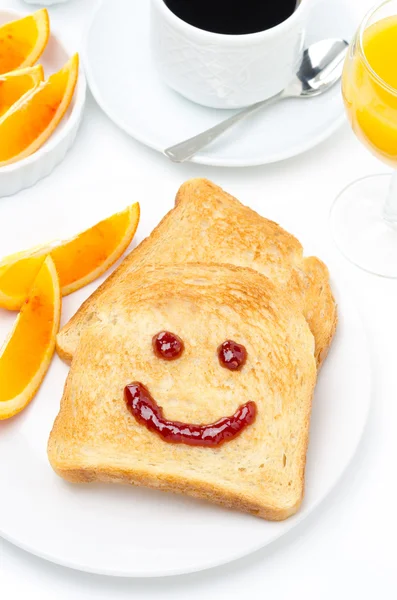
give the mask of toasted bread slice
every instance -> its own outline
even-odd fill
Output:
[[[96,319],[99,312],[106,312],[109,296],[116,287],[120,296],[134,285],[134,272],[145,264],[157,264],[195,262],[230,264],[254,269],[270,278],[274,283],[287,289],[304,312],[316,341],[316,359],[319,366],[323,361],[333,338],[337,319],[336,307],[329,283],[329,275],[326,266],[316,258],[303,258],[303,250],[299,241],[275,223],[260,216],[211,182],[204,179],[193,179],[181,186],[176,199],[176,207],[168,213],[157,227],[124,261],[121,265],[85,303],[58,335],[57,346],[59,355],[69,363],[76,349],[81,333],[86,324]]]
[[[314,338],[302,313],[287,293],[253,270],[221,265],[185,264],[187,265],[146,266],[134,274],[134,285],[127,286],[122,296],[114,289],[104,312],[99,311],[94,324],[84,328],[66,385],[60,411],[51,434],[48,448],[50,463],[60,476],[72,482],[119,482],[152,487],[199,497],[271,520],[282,520],[295,513],[302,502],[312,396],[317,374],[314,353]],[[257,419],[237,437],[216,448],[198,447],[167,442],[138,422],[128,410],[123,397],[124,387],[134,381],[142,382],[163,408],[165,418],[190,423],[212,423],[235,412],[238,407],[248,401],[256,401]],[[176,334],[184,341],[185,349],[181,357],[171,362],[155,357],[151,338],[163,329]],[[228,338],[243,344],[247,351],[247,361],[242,370],[233,372],[220,366],[216,349]]]

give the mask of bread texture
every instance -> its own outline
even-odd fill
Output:
[[[136,271],[145,265],[198,262],[203,263],[219,263],[251,268],[268,277],[273,283],[286,290],[303,312],[316,341],[315,355],[318,366],[324,361],[335,331],[337,320],[336,306],[329,283],[329,274],[325,264],[315,257],[304,258],[302,246],[297,239],[285,231],[277,224],[262,217],[211,182],[204,179],[192,179],[183,184],[177,195],[175,208],[169,212],[149,237],[130,253],[119,267],[82,306],[76,314],[59,333],[57,341],[58,354],[69,363],[79,345],[79,340],[86,325],[98,319],[98,314],[105,314],[115,287],[121,295],[136,285],[135,281]]]
[[[82,327],[58,415],[49,440],[48,452],[51,465],[60,476],[71,482],[113,482],[147,486],[198,497],[271,520],[283,520],[295,513],[302,502],[312,397],[317,375],[314,338],[300,308],[288,291],[252,269],[212,264],[173,264],[160,266],[146,265],[133,272],[133,284],[123,287],[123,294],[114,284],[105,286],[106,302],[96,303],[96,313],[89,326]],[[216,448],[197,447],[168,443],[139,423],[126,407],[123,395],[125,386],[134,381],[143,383],[163,409],[166,418],[189,423],[210,423],[234,413],[240,405],[250,400],[257,404],[257,419],[237,437]],[[153,352],[152,337],[162,330],[168,330],[181,337],[186,347],[181,357],[171,362],[159,359]],[[228,338],[246,346],[248,358],[242,370],[233,372],[220,366],[216,349]],[[144,244],[149,252],[158,241],[156,235]],[[281,264],[278,268],[286,282],[290,274]],[[132,273],[124,268],[115,278],[128,277]],[[278,242],[275,238],[274,264],[278,263]],[[291,251],[295,252],[295,241],[291,238]],[[259,219],[254,213],[251,217],[256,224]],[[252,244],[247,252],[256,252]]]

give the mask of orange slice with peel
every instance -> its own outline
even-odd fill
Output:
[[[14,70],[31,66],[36,62],[43,52],[48,42],[50,34],[50,29],[49,16],[46,9],[41,9],[33,14],[23,18],[7,23],[0,27],[0,75]]]
[[[48,369],[55,350],[55,341],[59,326],[61,310],[61,299],[58,276],[51,257],[47,257],[39,271],[26,301],[23,306],[10,335],[0,352],[0,420],[7,419],[17,414],[27,406],[36,394],[43,380]]]
[[[0,76],[0,117],[4,115],[11,107],[16,102],[25,94],[44,80],[44,72],[41,65],[36,66],[14,71],[10,73]]]
[[[47,80],[25,94],[0,118],[0,167],[7,165],[27,157],[39,149],[47,140],[59,124],[71,102],[78,78],[79,62],[78,54],[75,54],[60,71],[50,76]]]
[[[36,248],[7,257],[0,263],[0,307],[10,310],[19,310],[28,295],[31,286],[47,255],[51,255],[58,273],[62,295],[67,295],[83,287],[101,275],[120,258],[131,242],[134,236],[139,222],[140,214],[139,204],[135,203],[123,211],[112,216],[68,241],[51,244]]]

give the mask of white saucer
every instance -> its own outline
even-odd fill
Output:
[[[159,80],[151,60],[149,46],[149,0],[105,0],[98,9],[88,30],[83,45],[83,59],[90,88],[98,103],[109,117],[122,129],[142,143],[161,152],[166,148],[212,126],[233,113],[229,111],[206,108],[189,101],[170,89]],[[344,122],[344,112],[340,89],[337,84],[334,88],[322,97],[306,100],[286,100],[237,126],[191,160],[196,163],[218,166],[251,166],[279,161],[306,151],[327,138]],[[346,0],[312,0],[313,6],[308,33],[308,43],[327,37],[338,37],[350,39],[355,29]]]
[[[150,577],[188,573],[220,565],[249,554],[265,546],[286,533],[307,517],[332,490],[351,461],[364,431],[371,399],[371,368],[366,337],[356,309],[345,293],[343,283],[333,286],[338,298],[340,320],[335,342],[320,375],[314,399],[307,467],[305,500],[298,514],[284,522],[273,523],[184,497],[133,487],[109,485],[73,485],[65,483],[51,470],[46,453],[47,441],[59,404],[68,368],[56,357],[37,396],[26,410],[13,419],[0,423],[0,535],[28,551],[51,561],[80,570],[113,576]],[[72,235],[131,202],[131,195],[140,199],[142,212],[137,241],[145,237],[173,203],[176,190],[167,183],[154,178],[146,181],[97,181],[85,189],[61,190],[55,195],[40,193],[34,188],[0,202],[0,256],[48,240]],[[95,283],[63,300],[63,322],[70,316],[97,285]],[[0,346],[16,316],[0,310]],[[261,212],[261,200],[253,200],[250,205]],[[244,201],[250,193],[248,188],[240,198]],[[10,227],[9,223],[18,223],[18,228]],[[87,202],[87,198],[95,198],[95,202]]]

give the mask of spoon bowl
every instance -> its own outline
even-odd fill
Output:
[[[347,52],[348,44],[344,39],[326,39],[313,44],[304,51],[300,67],[295,77],[285,89],[271,98],[257,103],[242,110],[211,128],[191,138],[166,149],[164,153],[174,162],[183,162],[191,158],[198,152],[204,148],[237,123],[266,107],[286,98],[311,98],[326,92],[340,80],[342,74],[344,61]]]
[[[349,44],[344,40],[336,39],[334,40],[328,39],[316,43],[305,50],[303,56],[301,65],[294,81],[288,86],[284,92],[286,97],[291,97],[290,87],[297,84],[301,87],[297,94],[302,97],[312,97],[323,93],[333,86],[340,78],[342,73],[343,65],[347,50]]]

